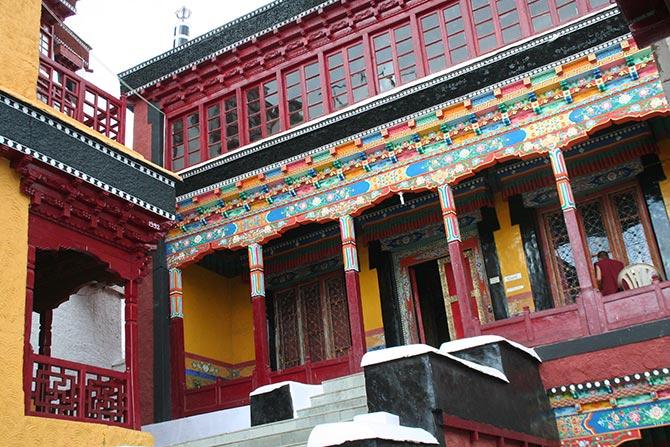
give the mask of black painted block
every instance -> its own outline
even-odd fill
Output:
[[[497,369],[502,369],[509,379],[509,383],[482,373],[445,356],[431,352],[416,356],[398,359],[365,367],[366,388],[370,412],[385,411],[399,416],[401,425],[423,428],[435,436],[444,446],[444,436],[440,425],[444,415],[452,416],[550,440],[558,440],[558,433],[553,413],[539,375],[538,362],[527,354],[511,347],[504,342],[492,344],[482,348],[458,353],[462,357],[469,356],[471,360],[484,362]]]
[[[269,392],[250,396],[251,426],[255,426],[294,418],[294,412],[290,389],[290,385],[286,384]]]

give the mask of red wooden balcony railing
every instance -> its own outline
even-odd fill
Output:
[[[38,99],[95,130],[121,143],[125,142],[125,122],[126,110],[125,97],[119,99],[90,83],[62,65],[41,55],[39,75],[37,83],[37,93]]]
[[[536,346],[550,344],[611,331],[670,317],[670,280],[648,286],[616,293],[604,297],[598,293],[591,301],[578,297],[576,303],[562,307],[530,313],[527,308],[523,315],[482,325],[481,330],[483,335],[495,334],[500,335],[528,346]]]
[[[131,427],[128,399],[128,376],[126,372],[120,372],[35,354],[31,354],[28,360],[32,365],[32,375],[26,412],[30,415],[99,423]]]

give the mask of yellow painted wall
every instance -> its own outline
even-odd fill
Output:
[[[28,240],[28,218],[29,198],[20,193],[18,175],[10,168],[8,160],[0,159],[0,201],[2,208],[0,215],[0,227],[4,229],[0,234],[0,304],[0,338],[2,345],[0,352],[0,363],[3,368],[3,382],[0,397],[0,444],[7,446],[111,446],[129,445],[138,446],[150,446],[154,444],[151,434],[98,424],[65,421],[40,417],[25,416],[23,385],[23,357],[26,269]]]
[[[361,244],[358,248],[360,271],[359,275],[361,291],[361,298],[363,310],[364,324],[364,328],[366,332],[383,327],[382,313],[381,309],[380,294],[376,269],[369,269],[369,254],[368,247]]]
[[[494,233],[494,238],[499,258],[501,273],[500,280],[504,286],[509,306],[510,315],[522,312],[524,306],[529,306],[531,310],[534,310],[529,274],[525,258],[520,230],[518,225],[512,225],[508,203],[498,194],[495,199],[495,207],[500,226],[499,230]],[[520,274],[520,278],[505,282],[505,277]]]
[[[39,38],[41,7],[41,0],[0,0],[4,13],[0,15],[0,68],[0,87],[30,99],[36,98],[36,85],[38,73],[39,51]]]
[[[182,273],[183,287],[184,334],[185,351],[190,353],[227,363],[234,364],[254,360],[253,323],[249,284],[243,282],[242,277],[227,278],[194,264],[186,268]]]
[[[659,182],[659,186],[665,203],[667,212],[670,216],[670,140],[664,139],[657,142],[657,143],[660,150],[659,157],[661,161],[665,175],[667,176],[666,180]]]

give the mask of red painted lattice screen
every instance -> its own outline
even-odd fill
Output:
[[[126,373],[91,366],[34,354],[29,357],[32,364],[32,376],[28,414],[126,426],[130,426],[128,410],[128,378]]]
[[[93,85],[58,63],[41,54],[39,75],[37,85],[37,95],[39,100],[47,104],[103,134],[124,144],[125,134],[125,101],[117,98]]]

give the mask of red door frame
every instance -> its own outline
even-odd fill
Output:
[[[417,330],[420,342],[425,343],[425,334],[423,326],[422,317],[420,306],[420,297],[416,283],[415,275],[413,267],[424,262],[435,261],[449,255],[446,252],[444,256],[436,257],[431,259],[419,258],[415,255],[406,256],[400,259],[400,268],[407,268],[410,276],[412,298],[410,301],[411,308],[407,309],[411,313],[410,318],[414,318],[417,323]],[[479,249],[478,240],[475,236],[462,242],[463,251],[470,249],[475,250]],[[476,284],[472,276],[472,270],[471,272],[471,279],[473,279],[473,286]],[[483,296],[488,291],[481,291]],[[445,274],[445,272],[440,272],[440,274]],[[477,312],[479,311],[477,302]],[[476,285],[479,285],[478,280]],[[456,318],[454,313],[453,318]]]

